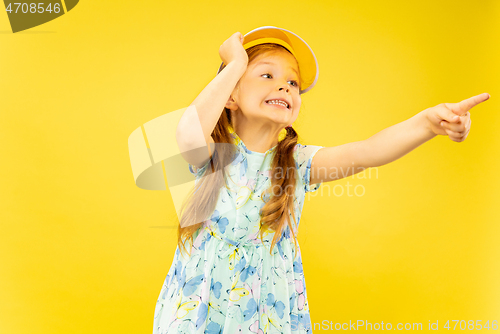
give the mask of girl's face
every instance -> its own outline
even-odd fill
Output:
[[[226,107],[234,111],[237,118],[243,117],[246,122],[268,123],[274,128],[281,129],[293,123],[298,116],[301,104],[301,98],[299,94],[299,85],[298,66],[294,56],[284,50],[280,50],[275,52],[268,52],[260,55],[248,64],[246,71],[240,79],[231,96]],[[279,105],[266,103],[267,101],[277,99],[286,100],[288,108],[283,107]]]

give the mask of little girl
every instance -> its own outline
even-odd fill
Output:
[[[189,170],[196,178],[195,189],[183,209],[178,230],[178,247],[156,304],[153,334],[178,333],[312,333],[311,323],[300,249],[296,238],[306,192],[317,191],[321,183],[358,173],[366,168],[384,165],[401,157],[436,135],[448,135],[452,141],[464,141],[470,129],[469,109],[490,97],[486,93],[455,103],[444,103],[425,110],[405,121],[388,128],[365,140],[334,147],[303,145],[297,142],[299,136],[292,125],[298,115],[301,105],[301,96],[315,85],[318,75],[318,66],[313,52],[301,38],[287,30],[268,26],[256,29],[243,36],[238,31],[221,45],[219,52],[223,62],[217,75],[192,103],[197,117],[184,114],[177,126],[177,143],[189,165]],[[208,149],[206,153],[194,156],[192,152],[199,147],[200,138]],[[344,173],[329,173],[333,168],[348,171]],[[203,134],[191,130],[201,127]]]

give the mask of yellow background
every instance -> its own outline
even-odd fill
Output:
[[[259,26],[271,25],[291,30],[306,40],[317,56],[320,72],[316,87],[304,95],[301,113],[295,125],[303,144],[333,146],[364,139],[427,108],[443,102],[456,102],[487,91],[492,98],[471,110],[472,127],[467,140],[459,144],[441,135],[396,161],[361,179],[359,175],[322,185],[323,193],[306,199],[299,233],[312,323],[366,320],[373,323],[422,323],[426,331],[429,321],[464,320],[500,321],[499,167],[500,57],[500,1],[413,1],[254,1],[250,2],[230,1],[81,1],[72,11],[52,22],[12,35],[6,13],[0,15],[0,176],[0,333],[151,333],[155,304],[174,255],[177,230],[171,228],[174,209],[169,191],[144,191],[134,184],[126,141],[133,130],[155,117],[188,106],[214,76],[220,64],[219,46],[237,30],[243,34]],[[352,195],[356,184],[364,188],[364,196]]]

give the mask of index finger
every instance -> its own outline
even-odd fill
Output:
[[[478,104],[483,102],[489,99],[490,95],[487,93],[484,93],[477,95],[464,100],[458,103],[458,106],[461,112],[466,112]]]

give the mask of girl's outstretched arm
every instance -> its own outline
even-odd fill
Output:
[[[361,172],[367,168],[381,166],[396,160],[402,157],[422,144],[438,135],[448,135],[451,140],[458,142],[464,141],[469,132],[471,123],[469,110],[476,105],[489,99],[489,94],[484,93],[456,103],[443,103],[424,110],[407,120],[389,127],[377,133],[366,140],[350,143],[344,145],[324,148],[318,151],[314,157],[311,166],[311,184],[319,182],[327,182]]]

